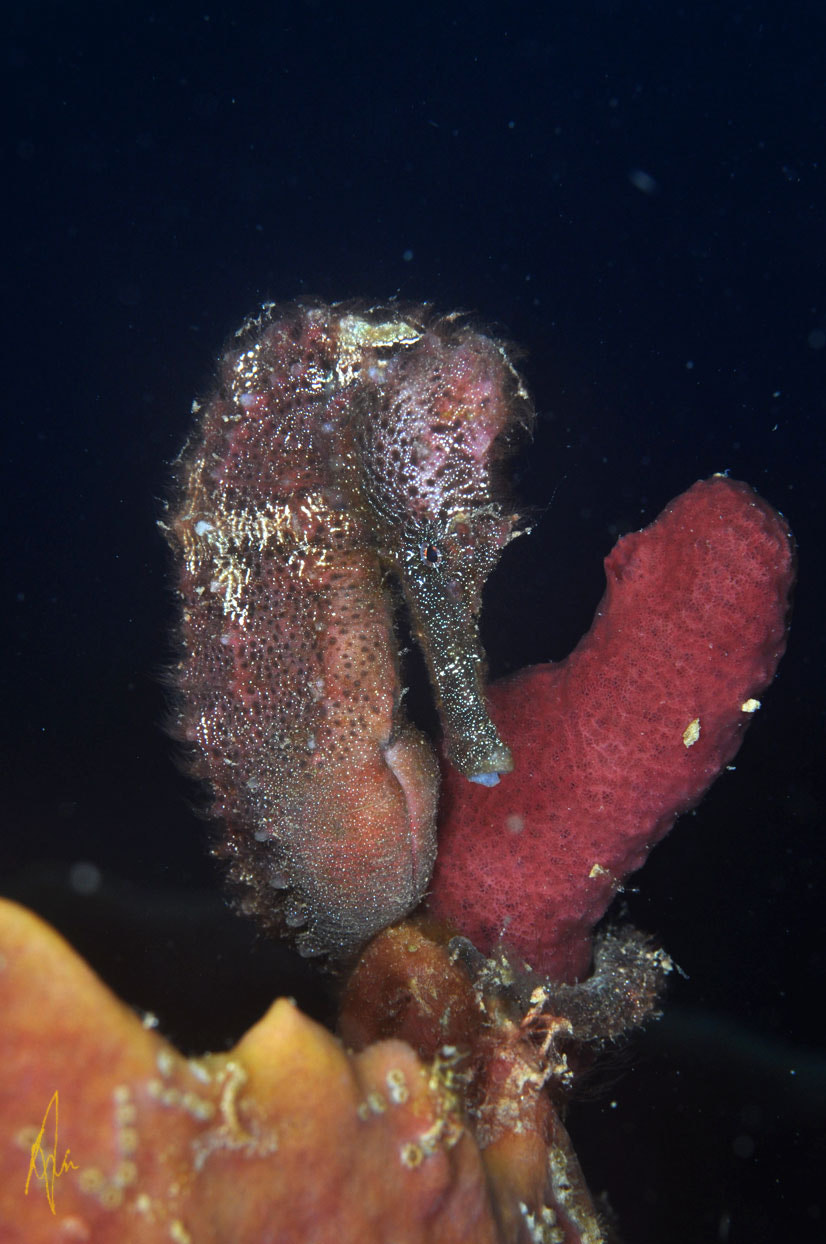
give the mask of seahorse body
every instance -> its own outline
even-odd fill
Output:
[[[525,390],[502,345],[449,317],[431,322],[425,312],[298,305],[270,307],[244,325],[221,360],[218,387],[198,413],[196,432],[180,457],[180,497],[166,530],[179,559],[183,657],[176,669],[178,735],[192,747],[195,772],[209,782],[226,835],[217,852],[230,860],[230,876],[244,888],[243,907],[270,923],[287,923],[304,953],[347,952],[412,908],[424,893],[434,863],[437,769],[430,745],[404,720],[388,571],[400,580],[432,678],[449,756],[466,777],[492,783],[512,762],[488,715],[483,690],[484,662],[476,627],[482,585],[514,530],[515,519],[493,499],[493,474],[510,430],[532,417]]]

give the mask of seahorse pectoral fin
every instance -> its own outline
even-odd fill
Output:
[[[426,566],[404,577],[404,587],[416,635],[427,664],[442,725],[447,756],[456,769],[471,780],[493,786],[499,775],[513,770],[512,753],[503,742],[489,714],[484,693],[485,657],[480,643],[476,618],[465,596],[458,592],[449,575],[434,567]]]

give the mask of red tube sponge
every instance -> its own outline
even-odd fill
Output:
[[[591,931],[626,876],[636,870],[679,814],[694,806],[736,752],[759,695],[772,680],[785,646],[789,594],[794,580],[794,542],[785,520],[743,483],[718,476],[696,484],[670,504],[651,526],[621,539],[605,561],[607,588],[589,632],[566,661],[529,668],[490,687],[491,714],[514,755],[514,772],[492,790],[472,785],[445,766],[439,849],[430,905],[435,915],[452,921],[486,952],[498,939],[555,979],[577,979],[589,971]]]

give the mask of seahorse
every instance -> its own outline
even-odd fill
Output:
[[[194,403],[195,427],[176,464],[177,488],[164,528],[176,556],[181,655],[174,669],[174,733],[189,747],[193,770],[211,789],[211,811],[223,826],[214,851],[226,860],[243,909],[270,926],[292,929],[300,953],[345,955],[416,906],[426,889],[434,861],[438,768],[432,746],[403,714],[392,580],[399,582],[429,671],[449,761],[470,780],[491,785],[513,765],[490,717],[484,695],[485,661],[477,631],[482,589],[502,550],[521,526],[502,498],[501,469],[517,430],[531,427],[532,405],[508,347],[452,314],[437,319],[424,307],[330,305],[304,302],[266,306],[239,329],[220,360],[217,386],[203,404]]]

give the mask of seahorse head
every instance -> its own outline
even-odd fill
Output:
[[[456,316],[417,327],[398,320],[372,326],[376,341],[366,352],[361,394],[356,403],[356,433],[364,494],[371,510],[380,558],[400,579],[435,691],[449,759],[467,778],[491,785],[512,768],[512,759],[489,716],[484,697],[485,662],[477,631],[482,589],[501,552],[515,533],[516,517],[501,499],[500,469],[516,429],[528,427],[533,413],[525,389],[504,345],[465,326]],[[343,340],[365,320],[342,321]]]

